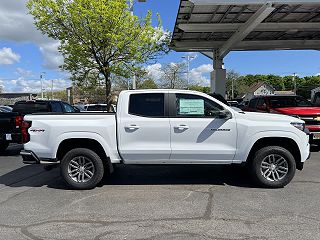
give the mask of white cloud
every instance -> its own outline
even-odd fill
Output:
[[[18,67],[16,70],[16,74],[20,76],[22,78],[28,78],[33,76],[33,75],[32,71],[23,69],[23,68]]]
[[[163,66],[159,63],[155,63],[157,64],[149,65],[145,68],[149,76],[156,81],[160,80],[163,74],[162,67]]]
[[[195,84],[205,86],[209,85],[210,79],[210,74],[213,70],[213,65],[209,64],[203,64],[196,68],[191,69],[190,74],[190,82],[191,84]]]
[[[51,69],[58,69],[58,66],[63,63],[61,55],[57,50],[58,42],[49,38],[36,29],[33,23],[33,19],[31,15],[29,15],[26,6],[26,0],[16,0],[12,1],[0,1],[0,39],[18,42],[32,42],[38,46],[43,56],[44,62],[44,67]]]
[[[0,92],[5,91],[4,81],[0,80]]]
[[[19,54],[13,52],[11,48],[7,48],[5,47],[1,49],[0,50],[0,65],[8,65],[12,64],[16,62],[19,62],[21,57],[20,56]]]
[[[28,80],[21,78],[17,78],[19,79],[10,80],[6,81],[0,80],[0,86],[2,85],[4,89],[5,92],[21,92],[36,93],[40,93],[41,91],[41,81],[39,80]],[[53,82],[53,91],[57,91],[66,89],[66,88],[71,86],[71,82],[69,80],[59,79],[54,79]],[[43,80],[43,88],[45,92],[51,92],[51,88],[52,80]]]

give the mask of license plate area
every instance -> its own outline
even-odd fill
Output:
[[[320,140],[320,133],[313,133],[313,139],[316,140]]]

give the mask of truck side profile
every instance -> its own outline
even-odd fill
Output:
[[[24,149],[21,153],[25,164],[60,164],[61,176],[72,189],[89,189],[95,187],[101,180],[104,175],[113,172],[113,164],[247,164],[254,178],[263,187],[282,187],[288,184],[294,176],[296,169],[302,170],[304,162],[309,158],[310,148],[304,122],[297,118],[282,115],[259,113],[250,113],[238,112],[210,96],[199,92],[184,90],[136,90],[120,92],[117,108],[117,113],[73,113],[51,114],[35,114],[25,116],[22,132],[26,141]]]

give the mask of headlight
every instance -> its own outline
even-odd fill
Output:
[[[305,124],[304,123],[300,123],[292,122],[291,125],[302,131],[304,131],[305,127]]]

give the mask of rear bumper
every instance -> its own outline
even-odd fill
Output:
[[[40,159],[31,151],[22,150],[20,153],[20,155],[21,155],[23,159],[23,163],[26,164],[40,164]]]
[[[27,150],[22,150],[20,153],[23,159],[23,163],[26,164],[56,164],[60,163],[57,159],[39,158],[33,151]]]

